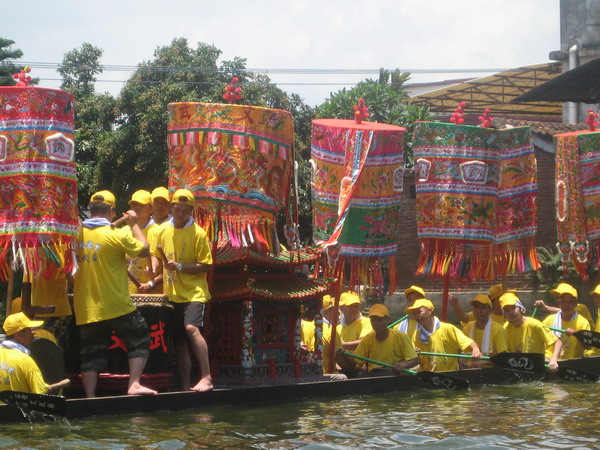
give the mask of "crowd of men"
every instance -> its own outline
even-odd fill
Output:
[[[503,352],[534,353],[544,354],[550,371],[558,370],[558,360],[600,355],[600,349],[585,347],[573,334],[580,330],[600,330],[600,317],[593,323],[589,309],[579,301],[578,290],[566,283],[561,283],[551,292],[559,306],[552,308],[539,299],[534,303],[535,309],[541,308],[551,313],[542,321],[530,316],[515,290],[504,290],[501,284],[493,285],[486,294],[478,293],[470,302],[473,311],[464,313],[457,298],[451,295],[450,303],[461,327],[441,321],[434,313],[435,307],[421,287],[412,286],[405,290],[405,318],[391,326],[388,308],[382,304],[376,303],[371,306],[366,317],[361,314],[361,299],[355,292],[344,292],[338,300],[342,318],[336,330],[337,341],[336,364],[323,364],[324,370],[339,378],[390,373],[390,364],[397,371],[409,368],[431,371],[444,371],[493,365],[488,358]],[[334,300],[327,296],[323,302],[323,321],[324,355],[329,354],[328,348],[333,320]],[[310,341],[313,326],[303,321],[303,341]],[[600,284],[590,294],[600,312]],[[456,355],[467,356],[464,360]],[[562,330],[553,332],[550,328]]]
[[[143,190],[134,192],[129,202],[130,208],[119,221],[114,221],[116,214],[116,198],[111,192],[104,190],[92,194],[88,208],[90,217],[81,223],[76,252],[77,269],[71,281],[64,276],[23,278],[31,284],[31,306],[53,305],[54,311],[36,315],[34,321],[23,311],[16,311],[21,304],[12,302],[14,309],[2,325],[7,338],[0,344],[0,390],[13,390],[43,394],[61,389],[69,384],[69,379],[50,385],[45,383],[38,367],[30,355],[30,346],[33,340],[32,328],[44,327],[43,336],[63,349],[67,347],[73,319],[79,332],[79,351],[83,389],[87,397],[95,397],[98,374],[107,369],[109,347],[114,333],[127,349],[129,372],[128,395],[153,395],[157,392],[141,384],[141,377],[149,355],[150,339],[147,323],[131,299],[131,293],[164,293],[173,307],[172,328],[181,388],[202,391],[212,390],[207,344],[203,336],[205,306],[210,297],[206,275],[211,270],[212,258],[207,234],[193,219],[194,196],[189,190],[180,189],[171,196],[166,188],[158,187],[151,192]],[[190,349],[199,364],[199,379],[192,384]],[[73,285],[73,306],[72,311],[67,297],[68,281]],[[115,226],[124,220],[126,227]]]
[[[82,384],[87,397],[95,396],[99,373],[107,369],[109,344],[114,333],[127,349],[129,372],[128,395],[153,395],[157,392],[140,383],[149,354],[150,338],[146,321],[132,301],[131,294],[165,294],[173,308],[171,325],[181,388],[207,392],[212,389],[207,342],[203,336],[205,305],[211,299],[206,277],[212,266],[211,248],[206,233],[193,219],[194,197],[190,190],[180,189],[171,196],[166,188],[159,187],[151,191],[137,190],[129,201],[130,209],[116,222],[116,200],[111,192],[104,190],[91,195],[88,218],[81,223],[76,253],[77,269],[72,281],[63,276],[43,277],[26,274],[23,281],[31,283],[31,306],[54,306],[52,311],[42,309],[33,318],[15,302],[3,325],[6,338],[0,345],[0,389],[44,393],[60,390],[70,384],[67,379],[47,384],[29,353],[34,334],[51,340],[63,350],[67,347],[73,321],[78,328]],[[444,355],[469,354],[469,367],[480,367],[490,364],[487,358],[506,351],[545,354],[550,370],[556,370],[560,359],[600,355],[600,349],[584,347],[573,335],[578,330],[600,330],[600,317],[594,325],[589,311],[578,299],[578,291],[569,284],[561,283],[552,292],[559,307],[552,307],[539,300],[533,305],[552,313],[542,322],[528,315],[515,290],[504,290],[502,285],[493,285],[486,294],[477,294],[470,303],[472,311],[464,313],[455,297],[450,296],[450,303],[463,329],[440,320],[434,313],[435,307],[421,287],[412,286],[405,290],[405,318],[391,327],[388,307],[376,302],[363,317],[361,298],[350,290],[339,297],[340,323],[335,327],[337,309],[333,297],[325,296],[322,303],[323,328],[323,369],[334,379],[382,373],[389,364],[397,371],[412,368],[430,371],[456,370],[460,367],[459,358]],[[303,346],[309,352],[315,352],[315,323],[307,320],[302,323]],[[198,380],[191,380],[192,353],[199,365]],[[600,309],[600,284],[589,294]],[[73,285],[73,313],[67,296],[68,282]],[[125,227],[116,226],[117,222],[127,222]],[[349,351],[363,359],[352,358]],[[330,347],[338,350],[331,354]]]

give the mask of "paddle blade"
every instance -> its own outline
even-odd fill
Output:
[[[432,372],[426,371],[418,372],[417,375],[421,380],[429,385],[429,386],[437,388],[441,388],[449,390],[467,390],[469,387],[469,382],[466,380],[441,373]]]
[[[6,390],[8,391],[0,391],[0,401],[1,401],[11,406],[19,408],[27,412],[34,411],[57,416],[65,416],[65,398],[60,396],[35,394],[31,393]]]
[[[530,372],[537,373],[545,373],[545,359],[543,354],[539,353],[522,353],[504,352],[493,356],[490,359],[492,362],[500,367],[505,368]]]
[[[575,331],[574,336],[585,345],[593,347],[600,348],[600,333],[592,331],[586,330],[580,330],[576,332]]]
[[[558,368],[557,375],[560,378],[567,381],[578,382],[597,382],[600,376],[592,373],[583,371],[569,367],[562,367],[562,366]]]

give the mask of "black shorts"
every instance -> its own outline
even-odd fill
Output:
[[[150,340],[147,323],[138,309],[128,314],[111,319],[78,326],[80,333],[81,372],[93,370],[103,371],[107,369],[107,364],[109,347],[115,343],[111,338],[113,334],[120,339],[127,349],[128,358],[148,358],[149,354]]]
[[[184,328],[188,325],[193,325],[202,331],[204,326],[204,318],[206,303],[198,302],[189,302],[183,303],[169,302],[174,308],[172,316],[172,332],[174,342],[187,339],[187,334]]]

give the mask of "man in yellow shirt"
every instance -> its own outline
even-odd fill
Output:
[[[67,387],[71,383],[67,378],[56,383],[49,385],[45,382],[37,365],[30,355],[29,347],[33,340],[33,333],[32,328],[41,326],[44,321],[32,321],[22,312],[8,315],[3,324],[3,328],[7,339],[0,344],[0,391],[8,390],[40,394],[46,394]]]
[[[400,371],[419,365],[419,360],[408,336],[404,333],[395,329],[389,329],[389,310],[384,304],[373,304],[369,310],[369,319],[374,331],[366,335],[360,342],[354,353],[359,356],[393,365],[395,371]],[[370,362],[357,364],[354,358],[339,354],[337,360],[341,367],[348,372],[365,371],[372,374],[381,375],[391,370]]]
[[[421,299],[426,297],[425,291],[420,287],[415,285],[411,285],[410,287],[405,290],[406,306],[407,308],[412,306],[416,300]],[[414,334],[417,324],[413,317],[409,316],[409,317],[402,321],[396,328],[396,329],[405,333],[410,337]]]
[[[134,278],[140,286],[138,287],[130,278],[128,286],[130,293],[150,293],[155,294],[162,293],[162,275],[154,276],[150,269],[151,265],[150,257],[143,258],[138,256],[129,259],[129,264],[128,269],[130,276]],[[129,203],[130,207],[137,215],[138,224],[150,247],[152,244],[150,241],[152,235],[151,230],[157,227],[152,217],[152,198],[150,192],[143,190],[138,190],[133,194]]]
[[[561,283],[556,290],[559,296],[558,301],[560,309],[557,313],[547,316],[543,322],[546,326],[551,326],[555,328],[565,329],[568,333],[553,332],[558,338],[555,344],[551,345],[546,348],[546,357],[550,359],[554,356],[556,346],[562,346],[561,350],[556,354],[559,360],[563,359],[578,358],[583,356],[584,348],[580,341],[572,334],[577,331],[582,330],[591,330],[590,322],[576,311],[578,300],[578,294],[576,289],[567,283]]]
[[[595,323],[591,322],[593,326],[593,330],[596,332],[600,332],[600,284],[595,287],[595,289],[589,292],[593,300],[598,312],[597,318]],[[600,356],[600,348],[593,347],[588,349],[584,353],[586,357],[596,356]]]
[[[509,292],[516,293],[516,291],[509,289],[504,291],[502,284],[497,284],[491,286],[488,290],[488,296],[491,302],[491,316],[492,320],[502,325],[504,324],[505,320],[499,301],[500,296],[505,292]],[[461,322],[461,324],[465,325],[475,319],[474,312],[470,312],[464,313],[459,303],[458,298],[451,294],[450,293],[449,302],[453,309],[457,320]]]
[[[208,346],[202,334],[206,304],[211,298],[208,288],[207,275],[213,264],[209,240],[205,231],[195,223],[192,216],[194,203],[194,196],[189,190],[181,189],[172,194],[172,218],[161,226],[157,234],[156,245],[152,250],[153,260],[159,256],[167,260],[162,261],[164,290],[174,308],[172,329],[181,383],[184,390],[208,391],[213,389],[209,363]],[[190,377],[191,361],[188,342],[200,366],[200,380],[192,387]]]
[[[557,341],[557,337],[541,322],[534,318],[525,316],[526,309],[516,295],[512,293],[505,293],[500,298],[500,302],[505,316],[506,322],[504,325],[507,335],[508,351],[522,353],[538,353],[545,354],[546,347],[553,345]],[[558,370],[555,357],[548,366],[552,370]]]
[[[368,317],[363,317],[361,313],[361,301],[359,295],[351,291],[348,291],[341,294],[340,299],[340,309],[343,315],[343,321],[338,327],[338,331],[342,339],[342,345],[345,350],[352,350],[356,349],[361,339],[369,333],[373,331],[370,321]]]
[[[470,303],[472,304],[474,319],[465,325],[463,329],[464,334],[474,340],[477,344],[482,354],[489,357],[507,351],[507,341],[506,332],[503,326],[491,319],[492,309],[492,303],[490,297],[484,294],[477,294]],[[491,364],[484,360],[473,362],[472,366],[481,367]]]
[[[404,310],[405,314],[412,314],[417,323],[417,327],[412,338],[413,345],[417,348],[417,352],[426,352],[456,354],[470,350],[472,357],[477,360],[482,356],[479,348],[476,342],[466,336],[454,325],[442,322],[434,315],[434,306],[429,299],[419,299],[410,307]],[[426,355],[420,355],[420,370],[427,371],[439,371],[458,370],[458,358]]]
[[[560,283],[556,288],[549,291],[555,297],[557,304],[560,304],[561,293],[565,291],[565,290],[574,289],[572,286],[567,283]],[[590,324],[594,323],[592,316],[589,310],[585,304],[581,303],[577,303],[576,308],[576,312],[581,316],[585,318]],[[560,312],[560,307],[556,307],[548,305],[547,306],[543,300],[537,300],[533,303],[535,307],[554,314]]]
[[[107,358],[113,330],[128,350],[129,373],[128,394],[135,395],[154,395],[158,392],[141,385],[140,381],[149,353],[150,339],[147,324],[139,311],[132,302],[128,289],[126,255],[133,257],[147,257],[149,253],[147,241],[138,224],[135,212],[131,210],[126,212],[127,222],[131,230],[111,228],[111,221],[115,215],[115,197],[110,191],[101,191],[92,195],[89,206],[91,218],[84,221],[80,230],[76,258],[79,266],[74,279],[74,307],[76,320],[80,333],[80,347],[82,382],[87,397],[95,396],[98,373],[107,368]]]

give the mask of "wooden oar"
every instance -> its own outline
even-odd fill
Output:
[[[418,372],[408,369],[402,369],[402,372],[417,376],[420,379],[432,387],[448,389],[449,390],[465,390],[469,388],[469,382],[463,379],[445,374],[425,371]],[[360,356],[344,351],[343,355],[375,364],[392,369],[394,369],[393,365],[383,362]]]
[[[132,281],[134,285],[138,288],[142,285],[141,284],[134,276],[131,272],[127,271],[127,275],[130,281]]]
[[[7,390],[5,391],[0,391],[0,401],[1,401],[11,406],[16,407],[28,412],[33,411],[40,412],[44,414],[49,414],[57,416],[65,416],[65,397],[50,395],[46,395]]]
[[[511,369],[537,373],[541,373],[545,372],[545,359],[543,354],[533,353],[525,353],[503,352],[490,357],[484,356],[480,358],[483,360],[488,360],[500,367]],[[452,354],[429,352],[420,352],[420,354],[425,355],[448,357],[471,359],[475,359],[472,355],[462,354]]]
[[[389,325],[388,326],[390,329],[397,325],[401,322],[408,318],[409,316],[409,314],[406,314],[406,315],[402,317],[396,321]]]
[[[573,333],[576,338],[585,345],[593,347],[600,348],[600,333],[588,330],[580,330]],[[566,330],[550,326],[547,327],[552,330],[557,332],[566,333]]]

